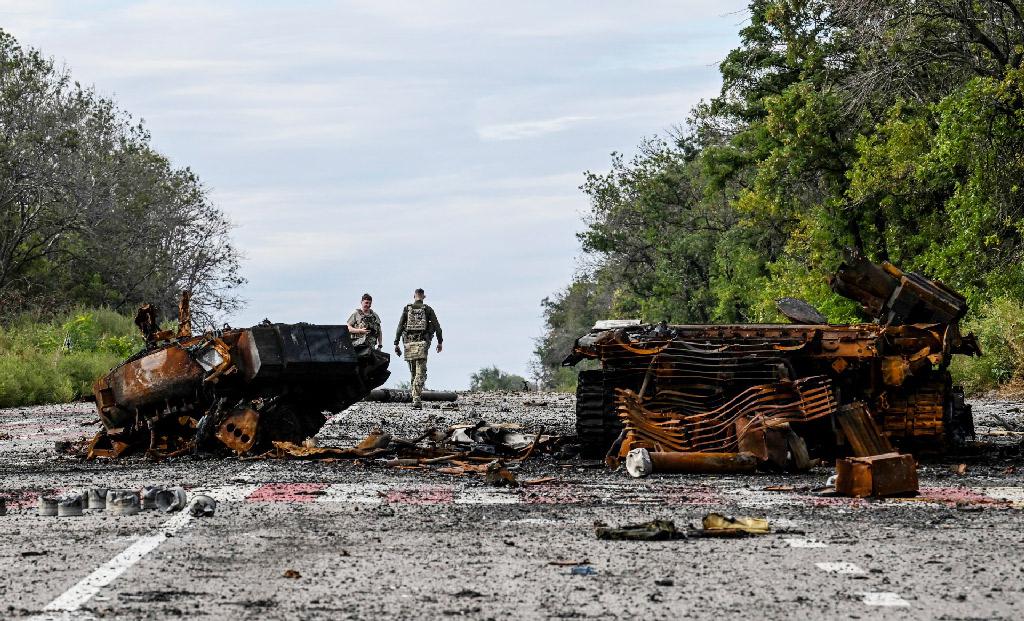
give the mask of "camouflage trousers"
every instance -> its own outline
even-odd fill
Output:
[[[427,375],[427,358],[413,360],[407,360],[411,376],[411,394],[414,403],[420,402]]]

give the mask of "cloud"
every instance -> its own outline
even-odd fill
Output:
[[[477,128],[477,135],[484,140],[520,140],[563,131],[582,122],[596,119],[592,116],[563,116],[557,118],[510,123],[488,125]]]
[[[212,199],[238,224],[233,236],[245,257],[248,307],[231,320],[245,326],[267,317],[281,321],[341,321],[367,290],[389,326],[414,286],[424,286],[441,317],[451,349],[434,359],[430,380],[436,387],[465,387],[470,373],[490,364],[524,375],[541,325],[539,300],[568,283],[577,263],[579,216],[589,204],[578,188],[584,171],[606,169],[610,150],[627,152],[642,139],[684,121],[692,105],[717,91],[719,80],[713,64],[736,45],[737,15],[747,0],[720,2],[652,0],[639,9],[634,4],[577,0],[554,3],[514,3],[491,0],[357,0],[309,3],[184,0],[123,3],[98,0],[0,0],[5,31],[67,64],[74,78],[112,95],[126,111],[146,120],[155,146],[178,164],[190,166],[211,190]]]

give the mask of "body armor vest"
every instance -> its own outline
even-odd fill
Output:
[[[427,330],[427,316],[425,306],[408,305],[406,311],[406,319],[405,332],[418,332]]]

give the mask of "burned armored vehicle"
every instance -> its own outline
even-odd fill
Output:
[[[368,347],[354,348],[346,325],[283,324],[266,322],[250,328],[214,330],[193,336],[186,294],[179,309],[179,326],[176,332],[158,330],[156,310],[145,304],[135,319],[146,339],[147,346],[94,383],[97,410],[104,428],[89,445],[88,457],[116,457],[132,450],[146,450],[151,456],[169,456],[202,450],[229,450],[241,455],[267,449],[274,440],[298,443],[316,434],[326,421],[325,412],[337,412],[358,401],[389,378],[389,355]]]
[[[850,254],[830,283],[833,290],[859,303],[873,323],[831,326],[813,308],[792,299],[781,301],[780,308],[793,324],[717,325],[642,325],[636,321],[600,322],[591,332],[579,338],[564,364],[570,367],[585,359],[600,360],[600,369],[580,372],[577,394],[577,431],[585,455],[613,460],[638,447],[656,451],[721,453],[745,451],[781,463],[797,454],[825,457],[884,452],[891,446],[918,452],[940,452],[973,436],[972,414],[960,388],[953,385],[948,368],[952,355],[981,355],[974,335],[960,336],[959,321],[968,309],[965,299],[939,282]],[[860,446],[875,436],[881,447]]]

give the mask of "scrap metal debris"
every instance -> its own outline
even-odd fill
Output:
[[[705,535],[716,536],[735,536],[739,534],[767,534],[771,532],[768,519],[743,516],[728,516],[717,513],[709,513],[702,519],[702,525]]]
[[[759,463],[755,455],[747,452],[733,453],[651,452],[644,448],[630,450],[626,458],[626,469],[632,477],[645,477],[653,472],[676,473],[732,473],[753,472]]]
[[[325,412],[337,412],[358,401],[387,380],[390,355],[369,347],[353,347],[346,325],[276,324],[267,321],[248,329],[221,328],[193,336],[189,308],[189,293],[183,293],[177,331],[159,329],[158,311],[149,304],[140,308],[135,320],[146,340],[146,348],[111,371],[93,385],[97,408],[104,429],[89,444],[87,458],[113,458],[144,448],[151,457],[169,457],[205,450],[228,450],[240,455],[267,451],[275,441],[298,443],[316,434],[326,421]]]
[[[655,541],[675,539],[685,539],[687,535],[685,530],[678,530],[672,520],[654,520],[648,522],[633,524],[629,524],[619,527],[600,526],[596,528],[596,535],[598,539],[609,540],[632,540]]]
[[[853,497],[880,497],[916,495],[918,491],[918,481],[916,463],[912,456],[890,453],[865,457],[855,457],[838,460],[836,464],[836,476],[835,489],[841,495]]]
[[[960,387],[953,386],[948,367],[954,355],[981,355],[974,335],[961,336],[958,323],[967,310],[966,300],[939,282],[850,254],[830,283],[835,291],[860,303],[874,323],[829,326],[811,307],[791,299],[779,301],[782,312],[799,323],[789,324],[719,325],[643,325],[638,322],[599,322],[591,332],[579,338],[564,364],[570,366],[584,359],[598,360],[602,368],[580,372],[577,394],[577,432],[585,457],[603,457],[614,468],[625,458],[632,473],[709,471],[748,464],[744,452],[755,456],[759,468],[803,470],[832,457],[886,455],[898,448],[936,452],[973,438],[973,419]]]
[[[728,516],[717,513],[709,513],[703,517],[701,528],[678,529],[672,520],[656,520],[635,524],[629,524],[619,527],[610,527],[602,524],[597,526],[596,535],[598,539],[611,540],[631,540],[654,541],[678,539],[685,539],[691,537],[739,537],[753,535],[767,534],[772,532],[768,520],[761,518],[742,516]]]
[[[550,482],[552,477],[519,483],[513,471],[517,464],[537,453],[551,454],[561,449],[571,439],[563,436],[544,435],[543,428],[528,434],[520,424],[478,422],[454,425],[443,432],[430,428],[416,438],[407,439],[393,436],[376,427],[354,447],[338,447],[305,445],[278,441],[273,442],[271,449],[250,459],[276,458],[329,460],[336,459],[371,459],[390,467],[409,469],[420,469],[436,466],[439,474],[458,475],[475,474],[483,476],[487,484],[512,487]]]

